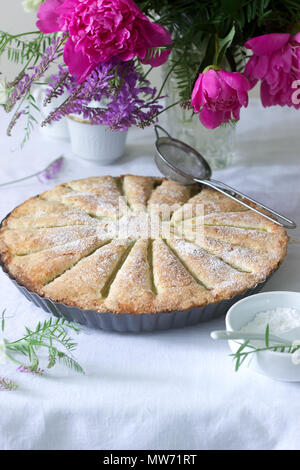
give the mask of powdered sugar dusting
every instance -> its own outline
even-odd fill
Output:
[[[172,181],[160,180],[138,177],[118,177],[104,176],[87,178],[59,186],[50,191],[47,198],[47,192],[42,195],[43,199],[37,198],[18,210],[19,218],[11,218],[12,225],[18,221],[19,247],[28,243],[28,253],[42,250],[44,254],[32,258],[37,265],[46,259],[50,269],[57,259],[62,266],[71,266],[69,271],[61,274],[52,282],[53,286],[60,284],[61,295],[78,299],[80,294],[100,300],[99,289],[113,289],[116,306],[126,290],[127,285],[142,298],[142,292],[151,292],[158,297],[171,288],[178,299],[178,309],[183,304],[187,309],[193,300],[188,297],[205,290],[203,286],[212,290],[212,295],[222,291],[241,291],[253,286],[258,273],[260,279],[274,267],[280,254],[280,239],[284,250],[285,242],[274,228],[274,224],[249,210],[245,210],[236,203],[211,190],[190,197],[190,189]],[[206,216],[191,217],[182,210],[188,203],[194,207],[200,200]],[[174,206],[166,217],[152,213],[153,204]],[[196,218],[202,221],[202,237],[190,239],[191,235],[200,230],[194,223]],[[160,225],[160,231],[153,233],[153,221],[156,216]],[[184,223],[188,220],[188,224],[179,234],[178,216]],[[72,294],[64,284],[66,280],[73,289]],[[180,208],[169,221],[175,209],[174,203]],[[107,296],[103,294],[103,303]],[[48,227],[37,230],[33,228]]]
[[[269,330],[270,334],[278,335],[300,327],[300,311],[295,308],[287,307],[277,307],[277,308],[260,312],[256,314],[254,318],[248,323],[239,330],[244,333],[260,333],[264,334],[266,330],[267,325],[269,325]],[[264,341],[251,341],[251,344],[260,347],[264,345]]]

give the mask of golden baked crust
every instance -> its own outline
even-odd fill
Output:
[[[198,186],[186,187],[167,179],[130,175],[118,177],[104,176],[81,179],[62,184],[27,201],[15,209],[3,222],[0,231],[0,258],[4,267],[17,282],[40,295],[69,305],[100,312],[128,313],[132,314],[166,312],[174,310],[182,310],[217,302],[243,292],[261,282],[283,261],[287,250],[288,236],[283,228],[211,189],[202,189]]]

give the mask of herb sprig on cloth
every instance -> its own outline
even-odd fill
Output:
[[[43,182],[48,181],[55,177],[55,176],[61,169],[63,164],[64,158],[62,155],[51,162],[50,163],[47,167],[42,170],[28,176],[27,176],[17,179],[3,183],[0,183],[0,187],[3,187],[17,183],[36,177],[38,178],[40,182]]]
[[[38,375],[42,375],[44,370],[40,368],[41,355],[40,354],[43,350],[47,352],[47,363],[46,368],[49,369],[60,363],[79,373],[84,373],[84,370],[72,355],[77,345],[69,335],[68,330],[78,334],[80,329],[76,324],[68,322],[64,319],[55,319],[50,318],[42,323],[40,321],[33,330],[25,326],[25,335],[16,340],[10,341],[3,336],[3,342],[0,346],[0,353],[8,360],[16,364],[18,372],[30,372]],[[0,390],[15,390],[18,386],[6,378],[0,376]],[[5,327],[5,309],[2,313],[1,328],[3,334]]]
[[[265,351],[282,352],[293,354],[300,349],[300,344],[296,344],[294,341],[292,345],[285,345],[281,344],[271,345],[269,340],[270,332],[270,328],[268,323],[265,332],[265,342],[264,346],[260,347],[255,346],[251,344],[251,340],[247,339],[242,343],[240,343],[240,346],[237,351],[233,354],[231,354],[235,363],[235,371],[238,371],[242,365],[247,359],[251,359],[253,354]]]

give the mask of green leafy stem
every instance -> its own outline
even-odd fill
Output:
[[[74,358],[72,354],[77,345],[68,334],[69,330],[77,334],[81,331],[77,324],[69,322],[62,318],[54,319],[51,318],[42,322],[38,322],[37,326],[33,330],[25,326],[25,335],[16,340],[10,341],[3,337],[3,343],[0,347],[4,356],[10,361],[18,365],[18,370],[22,372],[30,372],[42,375],[43,371],[40,368],[40,360],[39,353],[43,350],[47,350],[47,368],[49,369],[60,363],[79,373],[84,373],[83,369],[80,365]],[[3,333],[5,329],[5,309],[2,313],[1,328]]]
[[[235,353],[231,354],[235,363],[235,371],[238,371],[247,358],[250,359],[255,354],[265,351],[271,351],[275,352],[284,353],[283,352],[292,354],[300,349],[300,344],[296,344],[284,345],[282,344],[270,345],[269,337],[270,335],[270,329],[269,324],[266,326],[265,335],[264,346],[260,347],[257,347],[251,344],[250,339],[246,339],[243,343],[238,343],[241,345]]]

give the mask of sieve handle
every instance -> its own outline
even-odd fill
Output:
[[[287,218],[281,214],[269,208],[263,204],[257,201],[222,182],[215,180],[201,180],[194,177],[194,180],[201,184],[208,186],[220,192],[230,198],[236,201],[245,207],[261,215],[267,219],[279,225],[289,229],[293,229],[297,226],[295,222]],[[257,206],[267,211],[275,217],[275,218],[269,216],[260,210],[255,208],[246,202],[241,200],[237,196],[247,200],[253,203]]]
[[[161,138],[160,137],[158,131],[158,129],[162,131],[172,140],[173,140],[173,139],[169,133],[162,127],[160,125],[156,124],[155,126],[154,124],[154,128],[157,139]]]

